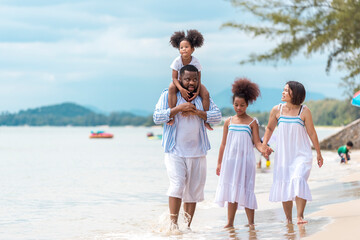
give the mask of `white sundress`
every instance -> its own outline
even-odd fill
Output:
[[[273,182],[270,193],[269,200],[273,202],[277,202],[294,201],[296,197],[311,201],[312,199],[311,193],[307,181],[309,177],[312,166],[312,151],[308,135],[303,121],[300,116],[305,106],[301,106],[298,116],[286,116],[282,115],[282,104],[279,104],[280,116],[278,120],[278,126],[276,144],[275,157],[273,175]]]
[[[227,206],[228,201],[231,203],[238,202],[238,209],[242,209],[244,207],[251,209],[257,209],[257,204],[256,197],[254,193],[256,163],[252,138],[251,123],[258,120],[255,117],[249,125],[243,124],[231,124],[231,117],[228,129],[227,139],[222,161],[219,181],[216,192],[215,201],[220,207]]]

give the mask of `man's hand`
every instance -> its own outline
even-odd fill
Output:
[[[180,111],[181,111],[184,116],[186,116],[191,115],[196,113],[196,109],[195,105],[190,103],[191,102],[185,102],[187,103],[183,103],[178,106]]]

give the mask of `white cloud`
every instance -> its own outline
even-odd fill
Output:
[[[129,1],[125,4],[121,1],[112,1],[110,5],[96,1],[41,1],[36,4],[1,5],[0,10],[0,31],[5,34],[0,35],[0,63],[2,67],[0,73],[0,92],[5,95],[0,96],[0,102],[7,96],[22,100],[25,90],[28,97],[34,96],[45,101],[59,89],[71,89],[81,100],[89,96],[83,91],[84,85],[97,86],[107,81],[112,81],[113,91],[146,84],[147,88],[137,90],[143,95],[148,91],[154,91],[148,81],[156,81],[156,87],[169,85],[171,72],[169,66],[172,60],[180,53],[169,45],[169,39],[172,33],[178,30],[197,29],[205,35],[205,45],[195,51],[194,56],[198,57],[203,66],[204,83],[213,92],[228,88],[236,76],[248,76],[263,86],[282,86],[283,82],[293,77],[317,89],[322,90],[320,83],[326,82],[329,89],[339,80],[339,73],[334,73],[329,77],[325,75],[325,60],[322,54],[316,55],[306,61],[302,56],[295,59],[291,65],[279,64],[278,68],[274,68],[271,64],[239,65],[238,61],[246,59],[251,52],[263,52],[273,47],[273,42],[262,38],[254,39],[234,29],[219,29],[222,23],[231,19],[223,14],[216,15],[216,10],[212,10],[208,16],[206,12],[192,13],[202,5],[197,5],[186,15],[177,12],[171,2],[165,1],[154,3],[146,1]],[[64,90],[57,99],[74,97]],[[111,102],[122,101],[123,94],[111,93],[120,99]],[[138,84],[128,84],[130,78]],[[219,3],[226,7],[229,2]],[[10,91],[12,95],[6,94]]]

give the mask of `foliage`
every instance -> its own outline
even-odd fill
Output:
[[[261,125],[266,125],[268,121],[269,116],[269,112],[249,112],[248,114],[252,117],[256,117]],[[222,108],[221,111],[223,117],[227,117],[235,115],[235,112],[233,108]]]
[[[355,83],[360,74],[360,0],[290,0],[286,1],[280,0],[230,0],[233,6],[241,8],[257,17],[261,20],[261,24],[257,25],[241,24],[230,22],[223,24],[223,27],[229,27],[239,29],[245,33],[249,33],[256,37],[262,36],[274,42],[277,42],[277,46],[266,53],[250,55],[248,59],[241,62],[242,64],[266,61],[273,61],[276,63],[280,60],[290,61],[294,57],[299,54],[301,50],[305,49],[305,55],[309,56],[317,52],[328,52],[326,71],[329,72],[334,61],[337,63],[338,68],[346,71],[347,75],[343,78],[345,86],[353,88],[348,90],[348,95],[351,95],[355,87],[360,85]]]
[[[318,126],[337,126],[346,125],[359,118],[360,118],[360,108],[351,105],[350,101],[346,100],[343,101],[334,99],[325,99],[323,100],[316,100],[309,101],[304,103],[311,111],[314,124]],[[256,117],[261,125],[266,125],[268,121],[269,116],[269,112],[249,112],[248,114],[253,117]],[[234,110],[231,108],[222,108],[221,111],[224,117],[231,116],[235,114]]]
[[[326,125],[337,126],[346,125],[359,118],[360,118],[360,108],[351,105],[350,101],[347,100],[343,101],[332,99],[324,99],[326,100],[315,101],[311,101],[304,103],[308,106],[312,113],[313,120],[315,125]]]

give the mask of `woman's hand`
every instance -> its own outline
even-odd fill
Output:
[[[317,163],[320,169],[322,167],[323,163],[323,159],[321,154],[318,154],[317,157]]]

